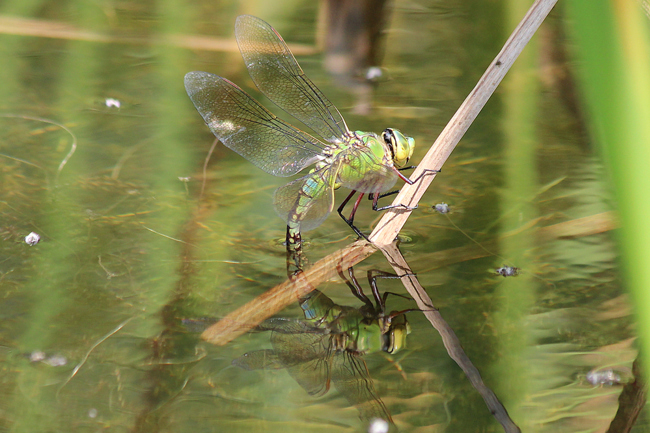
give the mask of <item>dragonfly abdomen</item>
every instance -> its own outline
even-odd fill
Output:
[[[289,245],[301,241],[300,232],[314,228],[321,224],[330,212],[333,207],[333,190],[336,186],[332,184],[332,180],[325,177],[331,171],[326,167],[318,167],[324,163],[319,163],[314,170],[302,178],[295,181],[300,186],[297,191],[297,196],[286,213],[287,229],[287,240]],[[330,195],[329,199],[324,199],[324,195]]]
[[[293,207],[289,212],[287,216],[287,231],[286,240],[288,249],[295,252],[300,250],[302,241],[301,232],[301,222],[306,216],[309,210],[313,198],[314,186],[307,178],[307,181],[300,191]]]

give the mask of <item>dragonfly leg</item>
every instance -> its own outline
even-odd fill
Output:
[[[382,313],[385,311],[385,302],[386,298],[384,297],[382,298],[379,292],[376,280],[378,276],[375,276],[375,272],[376,273],[386,274],[382,271],[376,270],[369,270],[367,273],[367,278],[369,282],[377,307]]]
[[[407,210],[414,210],[418,208],[418,206],[417,205],[413,207],[403,204],[389,205],[381,207],[378,207],[378,200],[381,196],[377,193],[376,193],[373,198],[373,202],[372,209],[375,211],[381,211],[389,209],[400,208]]]
[[[379,270],[374,270],[372,269],[367,272],[367,278],[369,282],[371,288],[378,308],[383,312],[385,309],[386,293],[382,298],[379,292],[377,284],[377,278],[386,278],[388,279],[393,278],[397,279],[400,278],[399,276]]]
[[[398,190],[388,192],[379,194],[378,200],[379,199],[380,199],[388,196],[397,194],[400,191]],[[374,198],[374,194],[369,194],[368,198],[369,200],[373,200]]]
[[[383,197],[397,193],[399,191],[390,191],[392,192],[381,194],[375,193],[373,197],[373,210],[380,211],[397,208],[401,208],[407,210],[413,210],[417,209],[417,205],[413,207],[403,204],[391,205],[380,207],[377,206],[378,199]],[[403,175],[399,171],[400,169],[393,167],[396,171],[399,177],[405,182],[410,185],[413,185],[426,175],[431,174],[435,174],[440,172],[440,170],[427,169],[423,171],[423,173],[414,180],[411,180]]]
[[[409,207],[405,205],[390,205],[382,207],[378,207],[378,200],[387,196],[398,194],[399,190],[389,192],[380,194],[378,193],[371,194],[368,196],[369,200],[373,200],[373,204],[372,209],[375,211],[380,211],[397,207],[405,208],[408,210],[412,210],[418,207],[417,206],[413,208]]]
[[[373,305],[369,299],[364,293],[359,283],[354,274],[353,267],[348,268],[348,273],[350,280],[347,279],[344,274],[342,269],[339,270],[339,276],[343,279],[350,289],[354,296],[355,296],[363,302],[368,306],[374,309]]]
[[[441,172],[441,170],[429,169],[425,169],[415,180],[411,180],[400,173],[398,169],[396,169],[397,171],[398,176],[405,182],[410,185],[412,185],[419,181],[422,178],[427,175],[432,174],[436,174],[440,172]]]
[[[354,205],[349,219],[344,216],[342,212],[347,203],[349,202],[352,197],[357,191],[353,190],[346,198],[341,204],[337,210],[337,211],[340,216],[358,236],[367,240],[368,240],[367,236],[365,235],[353,224],[354,216],[362,198],[365,193],[361,193],[359,197],[356,201]]]
[[[364,195],[364,193],[360,193],[360,194],[355,203],[350,214],[349,221],[350,224],[352,224],[354,219],[354,217],[361,201]]]
[[[410,308],[412,309],[407,309],[393,312],[388,316],[391,321],[394,317],[398,317],[405,314],[410,312],[414,312],[419,311],[417,312],[426,311],[416,308]],[[432,310],[437,312],[437,309]]]

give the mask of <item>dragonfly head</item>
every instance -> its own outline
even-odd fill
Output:
[[[393,161],[396,167],[401,167],[407,164],[413,153],[415,145],[414,139],[406,136],[396,129],[388,128],[383,131],[382,136],[383,140],[390,150]]]
[[[400,314],[392,318],[388,332],[384,334],[384,338],[385,338],[383,350],[389,354],[395,353],[406,347],[406,337],[411,331],[410,326],[404,314]]]

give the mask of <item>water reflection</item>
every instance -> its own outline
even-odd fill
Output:
[[[231,35],[235,14],[251,12],[281,26],[289,41],[311,41],[316,2],[303,2],[301,8],[269,6],[278,12],[272,16],[252,6],[221,2],[177,3],[183,12],[132,1],[108,4],[106,10],[115,19],[108,24],[95,4],[77,1],[73,15],[58,7],[34,7],[40,3],[12,0],[6,3],[38,9],[39,21],[21,22],[3,38],[3,109],[57,120],[76,134],[80,146],[62,171],[58,168],[71,149],[71,135],[52,125],[3,117],[0,194],[0,274],[2,320],[0,426],[11,431],[250,431],[324,431],[323,425],[309,425],[316,415],[334,412],[326,431],[348,431],[358,424],[358,409],[342,410],[335,391],[306,408],[300,405],[307,395],[284,370],[266,374],[264,383],[254,382],[258,374],[231,366],[232,359],[269,341],[269,333],[247,334],[223,347],[196,342],[197,337],[171,333],[173,317],[223,316],[284,279],[284,249],[268,240],[284,238],[283,228],[270,207],[275,180],[220,145],[202,173],[201,169],[211,138],[180,84],[184,73],[197,69],[219,71],[245,85],[248,79]],[[617,277],[617,253],[609,232],[618,225],[607,201],[606,177],[585,141],[576,142],[568,124],[575,122],[547,88],[531,125],[540,125],[537,165],[521,176],[540,172],[539,194],[518,194],[503,183],[502,126],[507,123],[498,100],[485,109],[423,200],[429,204],[450,202],[454,222],[488,249],[510,259],[524,271],[517,278],[503,278],[492,271],[506,262],[473,244],[421,204],[404,229],[413,242],[401,245],[420,281],[462,342],[470,358],[525,431],[603,431],[616,411],[618,394],[631,383],[626,370],[636,355],[632,322],[622,282]],[[361,130],[399,120],[418,142],[414,162],[426,142],[436,136],[501,42],[499,2],[461,2],[445,5],[449,13],[441,16],[424,3],[403,3],[393,10],[385,67],[392,79],[379,84],[375,104],[385,106],[367,118],[353,117],[350,98],[329,86],[316,57],[298,58],[322,89]],[[440,430],[448,423],[447,431],[487,431],[498,430],[479,395],[460,372],[420,313],[409,313],[409,349],[399,352],[390,365],[379,354],[365,357],[376,389],[402,431]],[[308,254],[315,260],[336,250],[355,234],[332,217],[311,234]],[[248,315],[302,316],[295,303],[299,294],[289,281]],[[320,284],[339,282],[337,269],[315,263],[313,272],[322,272],[321,283],[307,278],[310,268],[293,280],[316,287],[341,305],[355,305]],[[190,32],[220,36],[221,52],[205,52],[206,45],[194,44],[191,50],[173,48]],[[503,250],[500,241],[512,231],[537,240],[519,254]],[[586,381],[588,371],[619,373],[625,386],[593,386]],[[523,216],[502,197],[533,204],[540,215]],[[518,322],[498,322],[496,310],[511,311],[518,305],[523,314]],[[514,362],[505,363],[509,339],[524,351]],[[91,32],[102,35],[134,35],[137,44],[118,38],[82,39]],[[271,306],[284,290],[291,310],[280,313]],[[528,304],[517,303],[516,294],[526,290],[534,299]],[[505,214],[516,216],[517,230],[501,223]],[[24,239],[32,231],[42,240],[30,248]],[[357,222],[372,220],[370,209],[360,209]],[[359,257],[368,255],[361,242],[349,250]],[[523,147],[519,134],[514,134],[513,150]],[[512,395],[505,383],[513,383],[521,392]],[[185,29],[166,29],[166,24],[182,23]],[[519,159],[505,163],[511,168],[522,166]],[[369,267],[382,267],[375,254]],[[45,35],[55,25],[63,32]],[[534,274],[554,283],[542,285]],[[198,199],[202,180],[207,192]]]
[[[324,66],[334,77],[337,85],[345,88],[355,95],[354,112],[358,114],[367,115],[371,113],[373,104],[372,98],[373,92],[373,84],[385,78],[385,72],[380,67],[383,56],[383,39],[390,16],[389,6],[387,0],[357,1],[326,1],[321,3],[320,20],[326,30],[319,33],[319,45],[323,46],[325,51]]]
[[[346,280],[354,295],[365,303],[359,308],[336,304],[322,292],[315,290],[299,300],[299,304],[304,313],[305,320],[275,318],[264,321],[256,329],[264,331],[272,330],[271,339],[273,349],[259,350],[246,353],[233,361],[234,365],[249,370],[273,368],[285,368],[289,373],[310,395],[320,396],[328,392],[331,382],[350,403],[358,408],[362,420],[368,421],[374,418],[381,418],[393,423],[391,416],[375,389],[363,356],[382,351],[394,355],[406,346],[406,337],[411,331],[404,311],[385,312],[386,292],[382,298],[377,290],[375,276],[368,272],[373,286],[374,304],[367,298],[350,268],[350,280]]]
[[[347,383],[351,381],[349,370],[346,376],[336,375],[335,371],[342,371],[346,363],[354,365],[352,354],[356,352],[389,351],[403,346],[408,329],[407,321],[397,323],[393,327],[391,317],[398,317],[410,309],[385,316],[385,295],[380,297],[375,278],[369,277],[375,305],[366,297],[350,268],[372,253],[374,249],[367,243],[360,241],[332,255],[321,260],[313,267],[299,274],[235,311],[202,333],[202,338],[215,344],[223,345],[250,329],[273,330],[271,339],[274,349],[251,352],[238,359],[235,364],[248,369],[271,368],[287,368],[297,382],[310,393],[317,394],[329,388],[328,381]],[[520,432],[519,428],[512,420],[495,394],[484,382],[479,372],[463,349],[455,333],[435,307],[395,244],[391,244],[381,250],[409,293],[415,300],[418,307],[440,334],[448,354],[464,372],[472,385],[483,398],[490,411],[507,432]],[[344,279],[355,296],[364,302],[364,307],[356,309],[337,305],[315,289],[335,271]],[[362,418],[367,419],[382,410],[386,413],[373,390],[361,392],[343,392],[352,404],[359,405]],[[262,323],[262,320],[283,308],[297,297],[308,323],[273,319]],[[366,378],[365,372],[352,375],[353,382],[371,383]],[[326,368],[314,377],[311,372],[323,363]],[[348,269],[350,280],[345,279],[342,269]],[[367,408],[362,402],[375,401]],[[360,347],[357,342],[360,335],[363,339]],[[353,367],[353,371],[365,371],[359,367]],[[341,263],[351,263],[345,268]]]

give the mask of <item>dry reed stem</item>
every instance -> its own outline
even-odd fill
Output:
[[[440,313],[433,305],[432,301],[422,286],[395,244],[394,243],[382,248],[382,252],[397,274],[410,295],[416,302],[418,307],[440,335],[446,350],[449,355],[463,371],[472,385],[481,395],[490,411],[507,433],[521,433],[519,427],[512,421],[505,408],[496,395],[483,381],[479,371],[473,364],[462,347],[460,341],[451,327],[444,319]]]
[[[427,170],[441,169],[446,160],[493,93],[525,46],[555,5],[558,0],[536,0],[481,78],[443,130],[411,176],[412,181],[419,178]],[[387,210],[368,239],[379,247],[391,244],[396,238],[412,211],[399,208]],[[393,205],[403,204],[412,208],[416,206],[433,179],[436,175],[426,175],[412,185],[405,185],[395,199]]]

